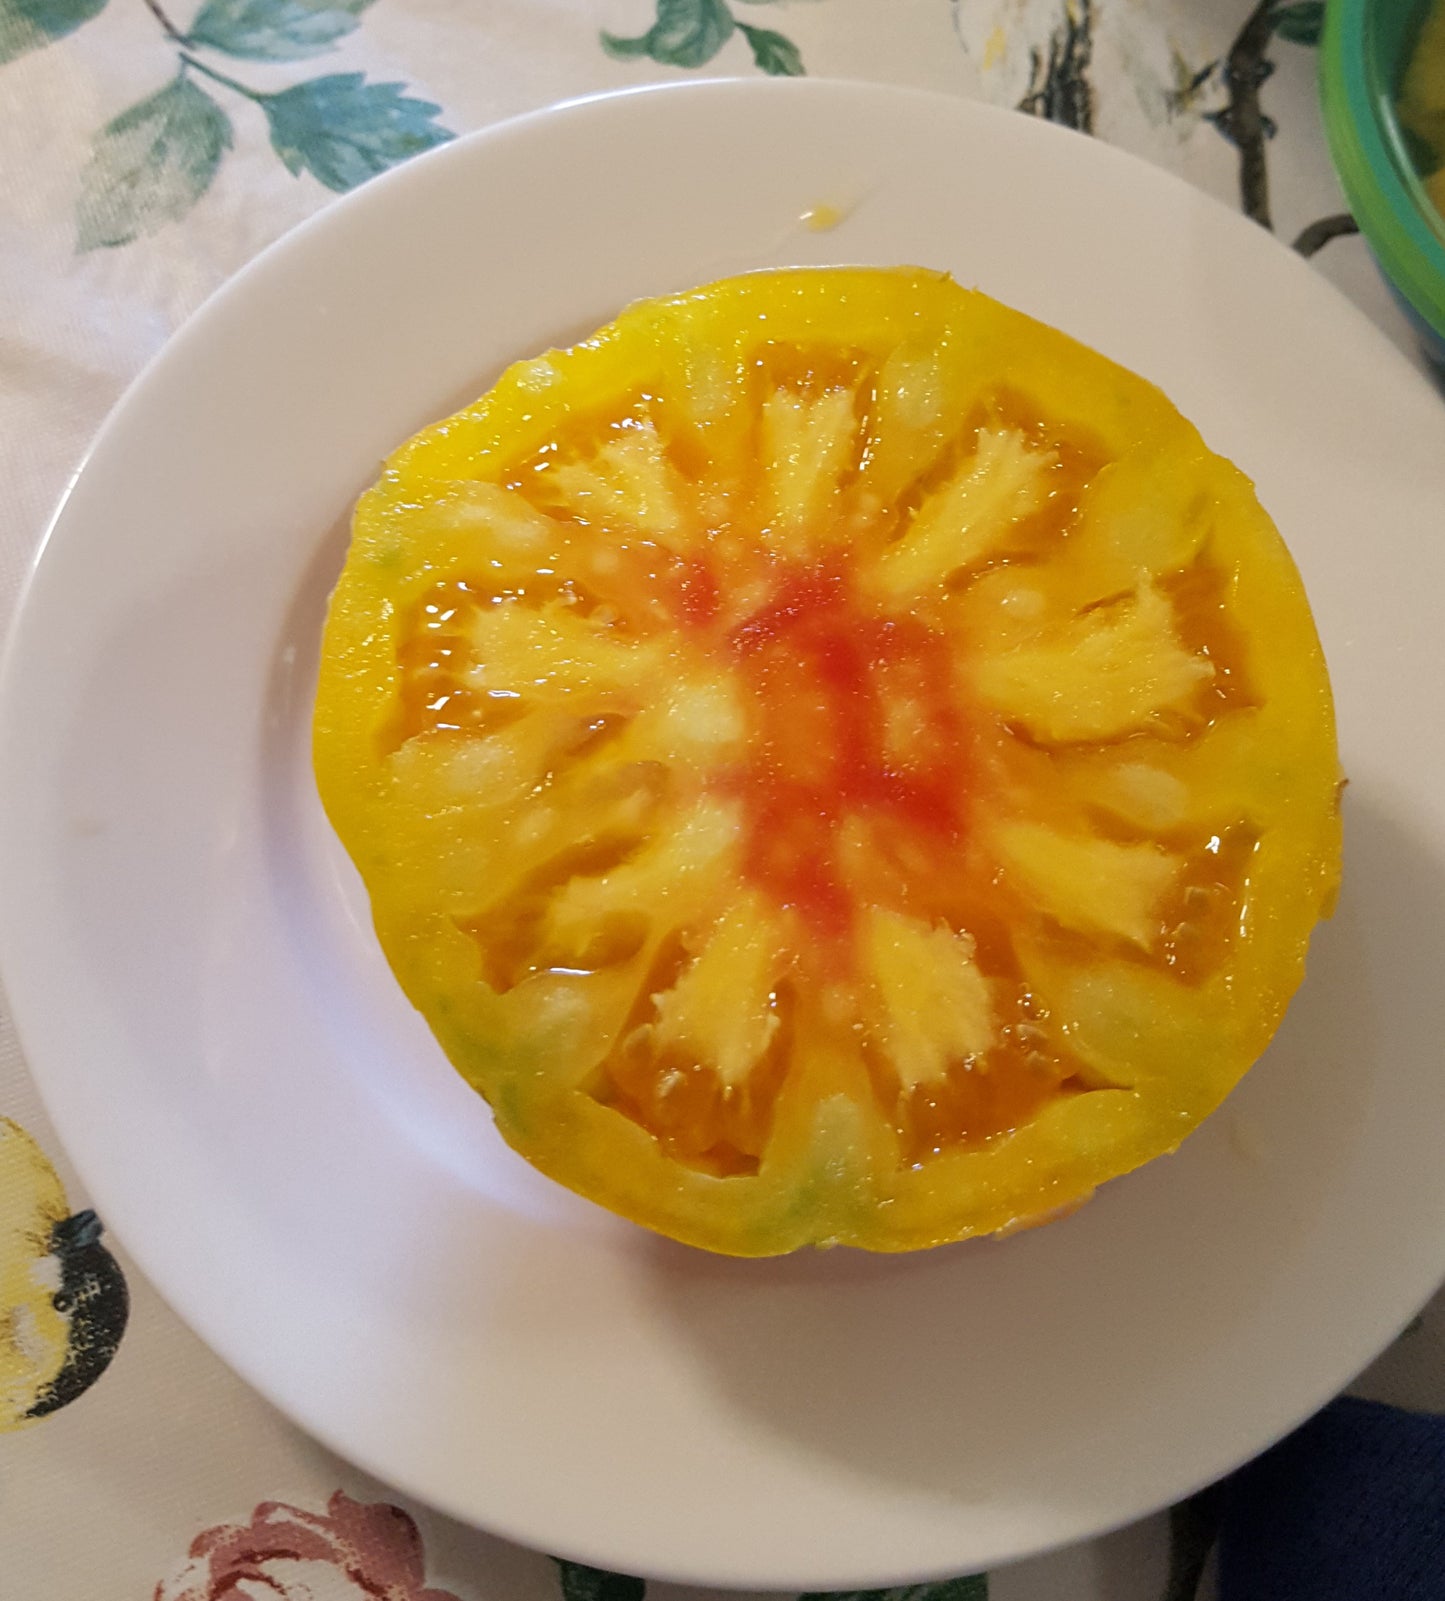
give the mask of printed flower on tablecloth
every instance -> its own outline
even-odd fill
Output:
[[[17,1429],[60,1409],[85,1392],[108,1367],[126,1325],[130,1300],[122,1270],[101,1242],[102,1225],[92,1210],[72,1213],[60,1180],[38,1143],[19,1124],[0,1116],[0,1432]]]
[[[957,40],[980,73],[980,89],[988,99],[1083,132],[1096,134],[1101,113],[1106,139],[1158,157],[1155,137],[1142,150],[1130,132],[1139,122],[1181,143],[1192,125],[1206,123],[1238,150],[1238,193],[1241,210],[1267,228],[1272,228],[1268,149],[1277,127],[1266,109],[1279,44],[1312,49],[1321,42],[1324,0],[1252,0],[1241,22],[1231,7],[1192,7],[1177,0],[1154,0],[1153,5],[1107,6],[1099,0],[949,0]],[[1309,257],[1333,239],[1357,231],[1352,218],[1343,214],[1319,218],[1297,235],[1295,249]],[[1192,63],[1185,52],[1202,48],[1198,37],[1182,46],[1166,19],[1173,12],[1190,21],[1189,31],[1210,40],[1210,59]],[[1096,87],[1100,80],[1116,88],[1101,99]]]
[[[450,1591],[426,1587],[424,1549],[415,1521],[397,1505],[358,1502],[339,1490],[331,1497],[325,1514],[278,1502],[258,1504],[249,1523],[223,1524],[204,1531],[191,1544],[188,1561],[173,1576],[157,1585],[154,1601],[461,1601]]]

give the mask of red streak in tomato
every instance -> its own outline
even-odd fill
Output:
[[[712,564],[706,556],[696,556],[684,560],[677,590],[677,613],[684,623],[696,629],[705,629],[716,621],[721,603],[717,578]]]
[[[855,817],[870,831],[881,824],[907,834],[929,858],[954,851],[962,830],[967,786],[966,743],[945,640],[915,617],[873,614],[859,603],[844,569],[791,571],[782,578],[771,600],[730,633],[728,649],[751,693],[751,753],[739,787],[748,809],[747,868],[750,877],[782,903],[795,907],[818,933],[837,937],[852,926],[853,901],[839,857],[839,832],[846,818]],[[889,704],[907,702],[910,735],[903,749],[889,734]]]

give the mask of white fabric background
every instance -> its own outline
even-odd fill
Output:
[[[174,72],[174,53],[141,0],[114,0],[75,34],[0,67],[0,624],[8,621],[47,520],[110,406],[181,322],[254,253],[334,197],[310,176],[293,177],[274,156],[257,108],[217,90],[235,124],[236,140],[208,193],[187,217],[127,246],[76,254],[74,206],[94,131],[123,108],[160,88]],[[75,1404],[0,1443],[0,1594],[15,1601],[96,1601],[146,1596],[181,1563],[195,1533],[275,1498],[320,1509],[338,1486],[363,1499],[398,1499],[313,1445],[244,1386],[186,1331],[128,1264],[132,1320],[110,1371]],[[444,125],[460,133],[569,96],[690,74],[646,60],[616,61],[599,47],[598,29],[638,35],[652,23],[652,0],[379,0],[332,53],[296,64],[244,63],[246,82],[275,89],[320,72],[359,70],[441,104]],[[1029,87],[1029,47],[1046,41],[1065,0],[783,0],[736,8],[744,21],[782,31],[799,46],[810,75],[873,78],[1016,104]],[[1095,0],[1095,131],[1237,204],[1237,152],[1197,111],[1170,117],[1163,97],[1175,56],[1194,66],[1220,55],[1250,7],[1237,0]],[[1309,221],[1344,209],[1324,147],[1314,95],[1314,51],[1280,41],[1263,98],[1280,131],[1268,150],[1276,230],[1287,242]],[[1161,1520],[993,1576],[993,1601],[1154,1601],[1163,1594],[1167,1529]],[[429,1580],[467,1600],[558,1595],[552,1563],[415,1509],[427,1545]],[[1386,1398],[1445,1407],[1445,1311],[1439,1307],[1376,1368],[1365,1388]],[[58,1165],[74,1208],[86,1200],[44,1117],[8,1024],[0,1011],[0,1111],[30,1129]],[[1356,238],[1331,243],[1315,262],[1406,349],[1410,338]],[[732,37],[707,72],[755,71],[743,38]],[[188,26],[196,0],[176,0],[172,20]]]

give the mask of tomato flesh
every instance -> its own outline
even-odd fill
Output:
[[[837,830],[845,815],[859,815],[873,828],[903,832],[932,861],[948,857],[960,842],[967,796],[967,744],[952,684],[952,665],[944,640],[916,619],[873,616],[859,606],[844,570],[813,569],[784,575],[772,600],[734,629],[727,641],[754,710],[750,760],[738,778],[748,817],[744,872],[780,904],[795,908],[812,933],[836,941],[852,930],[855,907],[837,860]],[[886,696],[904,683],[920,712],[917,741],[906,766],[887,747]]]
[[[1249,487],[1150,386],[1062,336],[933,274],[863,270],[761,274],[633,308],[590,342],[513,368],[483,401],[404,446],[363,501],[327,627],[314,742],[322,800],[370,888],[378,935],[401,982],[517,1150],[560,1181],[650,1227],[713,1250],[766,1255],[811,1242],[910,1250],[1052,1214],[1181,1140],[1263,1050],[1300,978],[1310,928],[1331,902],[1339,870],[1338,784],[1328,680],[1297,573]]]

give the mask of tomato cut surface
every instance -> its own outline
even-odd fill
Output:
[[[515,1148],[559,1182],[664,1234],[720,1252],[765,1256],[815,1242],[908,1250],[1042,1219],[1180,1142],[1263,1051],[1301,977],[1310,929],[1333,901],[1339,872],[1339,785],[1328,677],[1296,569],[1250,487],[1150,385],[1055,331],[920,269],[760,273],[632,308],[584,344],[513,366],[482,401],[406,443],[362,501],[326,628],[314,734],[319,792],[370,893],[378,936],[400,982]]]

